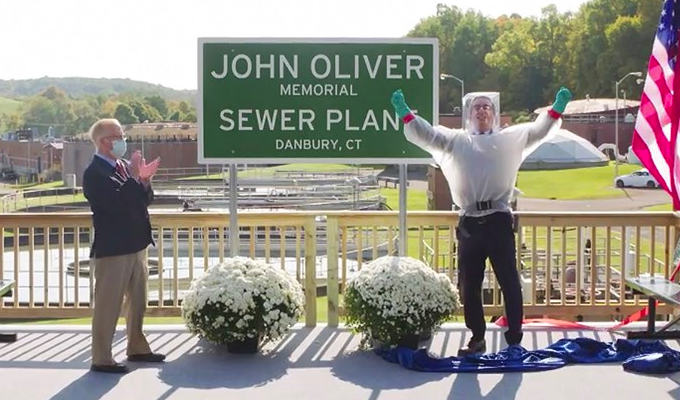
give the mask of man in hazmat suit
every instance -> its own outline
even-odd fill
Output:
[[[391,102],[403,123],[406,139],[429,152],[440,167],[447,180],[454,203],[461,207],[459,224],[456,230],[458,241],[459,284],[464,305],[465,326],[473,332],[467,347],[458,350],[459,356],[486,352],[485,333],[486,326],[482,304],[482,288],[486,259],[490,259],[492,267],[503,294],[508,325],[505,338],[508,345],[520,344],[522,337],[523,304],[520,281],[516,265],[516,251],[511,210],[509,202],[513,193],[517,174],[524,157],[539,145],[550,131],[559,127],[560,117],[571,98],[571,92],[563,87],[558,90],[552,107],[546,112],[541,113],[534,122],[515,125],[500,130],[500,108],[498,92],[478,92],[465,95],[463,113],[464,129],[454,130],[439,126],[433,127],[425,120],[413,114],[407,105],[402,90],[393,92]]]

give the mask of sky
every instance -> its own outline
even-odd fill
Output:
[[[180,89],[195,89],[197,85],[197,37],[251,38],[294,38],[298,37],[339,38],[402,38],[422,19],[435,14],[437,2],[457,6],[463,10],[472,9],[490,17],[514,13],[524,16],[539,16],[543,7],[556,2],[559,12],[575,11],[588,0],[524,0],[520,1],[500,0],[354,0],[336,1],[312,0],[221,0],[166,0],[162,1],[140,0],[0,0],[0,79],[27,79],[47,76],[56,77],[128,78]]]

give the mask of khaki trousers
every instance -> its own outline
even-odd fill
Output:
[[[95,276],[94,313],[92,324],[92,364],[101,365],[113,364],[112,342],[124,298],[125,300],[125,313],[127,328],[127,355],[151,353],[150,347],[142,331],[143,319],[146,307],[146,296],[147,270],[145,249],[138,252],[124,255],[99,258],[95,259]]]

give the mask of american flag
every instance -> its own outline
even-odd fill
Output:
[[[671,196],[674,210],[680,210],[680,150],[677,145],[680,114],[680,65],[677,61],[680,23],[680,3],[676,0],[665,0],[663,6],[649,61],[647,74],[632,141],[632,149],[642,163]]]

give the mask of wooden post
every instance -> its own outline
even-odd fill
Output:
[[[304,226],[305,266],[305,318],[306,326],[311,327],[316,326],[317,317],[316,312],[316,238],[316,229],[314,217],[310,217]]]
[[[338,221],[337,217],[328,217],[327,222],[327,285],[328,307],[328,326],[333,327],[337,327],[339,323],[338,309],[339,303],[338,267]]]

